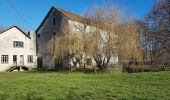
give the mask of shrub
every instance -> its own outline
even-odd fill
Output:
[[[138,66],[131,66],[125,67],[125,69],[128,73],[132,73],[145,72],[156,72],[163,71],[166,69],[162,66],[150,65],[142,65]]]

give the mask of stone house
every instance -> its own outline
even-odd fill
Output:
[[[80,26],[81,26],[83,29],[85,25],[86,27],[85,31],[86,29],[87,33],[92,26],[85,22],[84,17],[77,15],[62,9],[56,7],[52,7],[40,25],[37,29],[36,31],[37,49],[37,55],[38,59],[37,64],[38,62],[38,67],[49,68],[55,68],[56,66],[55,60],[50,56],[47,52],[48,43],[52,37],[57,36],[60,34],[55,34],[60,32],[63,24],[63,22],[65,22],[69,28],[69,31],[77,31],[77,27]],[[118,56],[115,56],[111,58],[111,63],[117,64],[118,62]],[[66,58],[64,58],[64,62],[65,66],[71,65],[70,64],[70,60]],[[91,62],[95,63],[94,60]]]
[[[0,32],[0,71],[5,71],[14,66],[25,66],[30,69],[35,68],[36,66],[36,43],[35,33],[33,32],[29,32],[30,36],[28,35],[24,32],[18,27],[17,26],[13,26]]]

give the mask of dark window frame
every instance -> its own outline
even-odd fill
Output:
[[[56,32],[53,32],[53,35],[56,35]]]
[[[53,25],[56,25],[56,18],[53,18]]]
[[[29,63],[33,63],[33,55],[28,55],[27,58],[27,62]]]
[[[92,63],[92,59],[91,58],[87,58],[86,60],[86,64],[89,65],[93,64]]]
[[[9,56],[7,55],[1,55],[1,64],[8,64],[9,62]]]
[[[37,34],[37,38],[40,38],[40,34]]]
[[[13,63],[17,63],[17,55],[13,55]]]
[[[16,48],[24,48],[24,42],[22,41],[13,41],[13,47]]]

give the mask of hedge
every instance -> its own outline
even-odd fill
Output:
[[[168,67],[169,70],[169,67],[165,66],[151,65],[141,65],[139,66],[131,66],[125,67],[125,69],[128,73],[132,73],[145,72],[153,72],[166,71]]]

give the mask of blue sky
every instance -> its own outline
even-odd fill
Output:
[[[0,25],[4,27],[4,28],[9,27],[12,25],[16,25],[20,27],[26,31],[31,30],[35,30],[39,25],[51,7],[53,5],[58,7],[69,11],[80,15],[83,15],[83,12],[89,7],[94,4],[103,4],[105,0],[0,0]],[[126,13],[124,14],[129,14],[137,19],[142,19],[149,11],[152,7],[155,0],[112,0],[115,4],[122,8],[122,10]]]

